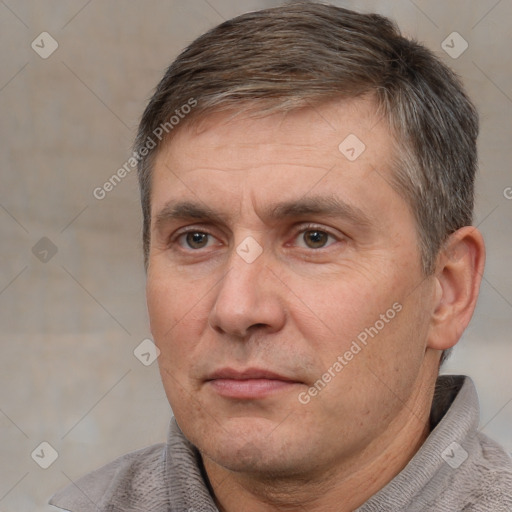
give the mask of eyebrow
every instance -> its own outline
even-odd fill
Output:
[[[355,205],[346,202],[335,196],[314,196],[297,200],[285,201],[266,207],[261,215],[262,219],[275,220],[286,218],[299,218],[311,215],[343,218],[362,228],[370,228],[374,223],[369,215]],[[174,220],[194,220],[211,221],[219,223],[225,223],[225,216],[203,204],[189,201],[169,201],[155,217],[155,225],[157,229],[163,225]]]
[[[346,202],[335,196],[316,196],[300,199],[296,201],[287,201],[279,203],[268,208],[265,213],[270,218],[280,218],[301,217],[313,215],[344,218],[356,225],[367,228],[371,227],[374,223],[368,214],[355,205]]]
[[[223,217],[205,205],[188,201],[169,201],[155,217],[155,226],[157,229],[168,222],[175,220],[211,220],[221,222]]]

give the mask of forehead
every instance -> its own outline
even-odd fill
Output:
[[[266,202],[289,201],[313,193],[317,197],[322,194],[337,195],[343,199],[362,204],[370,186],[378,186],[384,194],[393,193],[389,186],[393,145],[391,134],[374,101],[368,98],[326,102],[321,105],[256,117],[245,115],[234,117],[227,113],[212,114],[197,122],[186,124],[175,133],[174,137],[161,148],[155,160],[152,182],[152,214],[161,209],[170,200],[184,197],[224,208],[233,207],[231,200],[237,195],[245,201],[249,199],[263,208]]]
[[[204,151],[214,149],[219,158],[226,152],[231,156],[236,170],[246,157],[253,159],[258,146],[269,158],[282,150],[283,145],[317,152],[321,151],[327,157],[340,157],[339,144],[348,136],[352,134],[374,149],[377,144],[386,146],[390,137],[388,126],[376,102],[372,97],[367,96],[359,99],[332,100],[287,111],[278,110],[269,114],[243,110],[239,113],[232,111],[208,114],[185,125],[182,129],[178,129],[173,139],[165,146],[168,156],[172,155],[182,162],[182,157],[190,156],[183,150],[194,148],[201,150],[192,154],[196,162],[210,158]],[[287,159],[300,161],[301,155],[297,152],[286,153]]]

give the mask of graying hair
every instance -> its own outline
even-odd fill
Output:
[[[477,154],[478,116],[459,79],[439,58],[418,42],[404,38],[391,20],[376,14],[363,14],[338,7],[311,2],[296,2],[285,6],[248,13],[220,24],[191,43],[168,68],[143,114],[134,148],[137,157],[143,216],[143,242],[146,266],[150,242],[150,206],[152,165],[158,148],[179,129],[192,122],[197,122],[216,112],[250,112],[264,114],[319,104],[324,101],[373,95],[389,124],[396,146],[391,184],[406,200],[416,220],[422,267],[425,276],[431,275],[435,269],[437,255],[450,234],[472,222]],[[168,121],[193,99],[194,108],[175,125]],[[147,151],[148,143],[166,125],[164,137],[158,137],[154,149]]]

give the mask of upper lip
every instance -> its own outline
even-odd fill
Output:
[[[216,370],[207,376],[206,380],[225,379],[239,380],[258,379],[263,379],[287,381],[293,382],[297,380],[266,369],[254,368],[247,368],[239,370],[227,367]]]

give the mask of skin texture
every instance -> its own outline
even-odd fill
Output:
[[[407,203],[389,184],[392,140],[386,123],[377,117],[375,105],[369,98],[331,102],[322,106],[255,118],[216,114],[197,124],[185,125],[157,154],[152,182],[152,223],[147,286],[147,295],[152,334],[161,352],[159,364],[165,390],[178,423],[188,439],[199,448],[220,511],[329,510],[350,511],[361,505],[404,467],[428,435],[428,418],[441,351],[457,343],[475,307],[484,260],[483,238],[475,227],[465,227],[453,234],[439,257],[436,273],[428,278],[422,274],[415,222]],[[241,389],[233,379],[212,379],[212,374],[223,367],[236,370],[267,369],[289,380],[261,379]],[[325,212],[295,208],[272,215],[272,209],[280,203],[319,202],[328,198],[351,205],[351,211]],[[379,325],[375,334],[338,371],[332,367],[365,329]],[[349,161],[337,147],[350,134],[355,134],[367,147],[355,161]],[[302,399],[320,378],[326,384],[306,404]],[[255,255],[259,246],[263,252],[249,264],[241,255]],[[393,304],[401,306],[391,320],[386,316]],[[177,203],[186,201],[190,207],[176,211]],[[363,222],[352,215],[354,209],[365,217]]]

